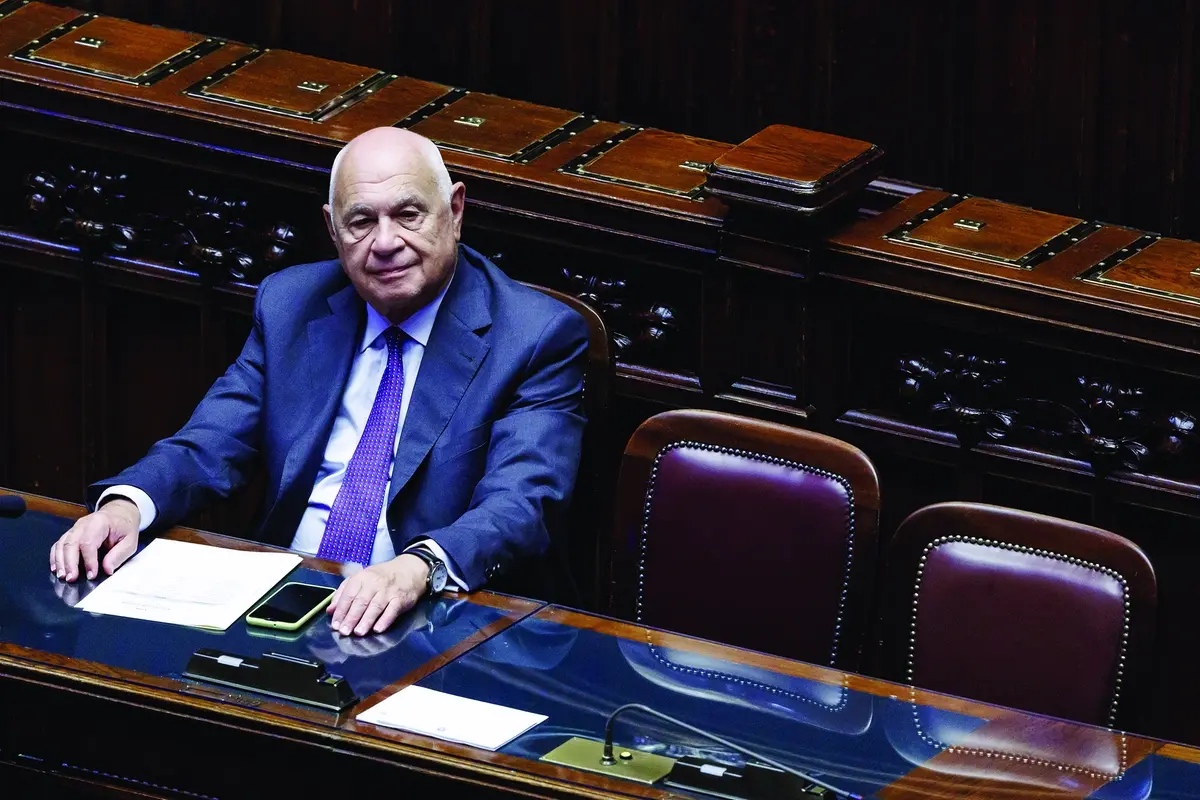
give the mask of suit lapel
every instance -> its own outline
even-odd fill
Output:
[[[395,458],[388,501],[389,505],[408,482],[448,424],[489,350],[489,346],[477,333],[490,325],[490,290],[479,269],[466,258],[460,249],[460,257],[453,280],[440,308],[424,353]]]
[[[348,285],[328,297],[328,313],[311,319],[307,325],[303,339],[292,358],[303,365],[298,371],[299,378],[289,388],[296,393],[288,411],[296,425],[281,474],[280,495],[293,484],[303,467],[310,462],[315,447],[324,448],[334,418],[339,408],[365,314],[365,307],[352,285]]]

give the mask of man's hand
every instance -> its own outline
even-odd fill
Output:
[[[393,560],[366,568],[344,581],[335,593],[327,610],[332,616],[331,627],[343,635],[365,635],[370,632],[381,633],[391,626],[400,614],[412,608],[425,592],[430,567],[420,558],[409,554],[402,554]]]
[[[117,498],[106,503],[95,512],[81,518],[52,546],[49,556],[50,571],[71,583],[79,578],[81,561],[88,580],[96,578],[100,565],[109,576],[125,561],[136,552],[139,538],[140,513],[134,503],[123,498]],[[101,565],[100,556],[102,550],[108,551]]]

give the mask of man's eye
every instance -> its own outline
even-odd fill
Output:
[[[364,231],[369,229],[371,222],[370,220],[363,218],[352,220],[349,224],[349,228],[353,231]]]

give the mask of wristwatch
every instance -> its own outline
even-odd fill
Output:
[[[425,547],[418,546],[405,551],[405,553],[416,556],[424,561],[429,569],[426,585],[425,595],[435,595],[444,590],[448,580],[448,571],[444,563]]]

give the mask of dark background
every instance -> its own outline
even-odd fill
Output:
[[[1196,43],[1200,4],[1181,0],[917,0],[422,0],[76,0],[65,5],[398,71],[403,74],[735,143],[772,123],[785,123],[870,140],[888,150],[888,176],[1185,237],[1200,238],[1200,105]]]

